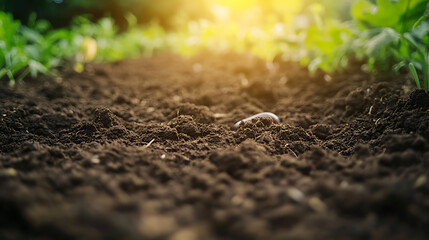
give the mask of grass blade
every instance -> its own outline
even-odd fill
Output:
[[[28,68],[24,70],[19,76],[16,80],[16,82],[19,82],[25,78],[23,77],[25,77],[30,73],[30,69]]]
[[[413,28],[415,28],[422,23],[425,19],[429,18],[429,4],[427,4],[426,10],[423,16],[422,16],[414,23]]]
[[[423,66],[422,65],[424,80],[424,87],[426,92],[428,93],[429,91],[429,54],[426,53],[426,55],[424,55]]]
[[[421,87],[418,75],[415,67],[413,63],[409,63],[409,69],[414,79],[418,89],[421,89]]]

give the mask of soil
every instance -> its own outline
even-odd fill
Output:
[[[188,60],[172,54],[161,54],[152,58],[88,65],[84,73],[78,74],[68,69],[60,69],[59,77],[42,77],[26,80],[11,88],[2,80],[0,90],[0,239],[167,239],[172,240],[263,239],[429,239],[429,97],[422,90],[415,90],[410,78],[404,75],[393,77],[381,74],[375,77],[367,73],[357,64],[341,73],[330,75],[320,72],[312,75],[296,64],[280,61],[269,65],[250,55],[205,53]],[[276,125],[270,118],[258,118],[242,124],[236,131],[232,128],[235,122],[261,112],[271,112],[279,116],[281,123]]]

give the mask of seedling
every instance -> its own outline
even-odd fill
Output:
[[[428,42],[427,34],[429,31],[429,24],[426,20],[429,15],[429,5],[427,5],[427,0],[405,0],[395,1],[379,0],[374,3],[364,0],[359,0],[353,8],[353,15],[363,32],[360,41],[364,42],[365,55],[368,59],[368,64],[371,70],[375,70],[383,67],[387,70],[391,70],[393,65],[393,70],[397,71],[401,68],[407,66],[413,77],[418,88],[422,88],[418,75],[418,71],[423,72],[423,88],[427,93],[429,90],[429,55],[427,46]],[[426,12],[423,11],[426,5]]]
[[[404,36],[412,46],[417,49],[417,52],[420,56],[421,63],[420,63],[423,74],[424,90],[429,93],[429,53],[422,47],[417,44],[410,35],[407,34]],[[419,79],[415,65],[411,62],[410,61],[409,67],[411,74],[412,74],[418,88],[421,88]]]

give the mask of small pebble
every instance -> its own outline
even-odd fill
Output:
[[[296,188],[289,188],[287,191],[288,194],[290,198],[297,202],[302,202],[304,198],[304,194],[299,190]]]
[[[238,195],[234,196],[231,200],[232,204],[235,205],[241,205],[244,201],[244,200],[241,196]]]
[[[178,231],[172,235],[169,239],[170,240],[196,240],[200,239],[197,231],[196,231],[192,229],[188,228],[189,229],[185,229]]]
[[[153,214],[151,215],[144,214],[141,218],[139,225],[139,230],[144,240],[145,239],[165,239],[169,235],[175,232],[178,228],[178,224],[173,216],[169,216]]]
[[[132,104],[137,105],[140,103],[140,99],[136,98],[132,98],[130,101]]]
[[[100,162],[99,156],[98,155],[94,155],[91,159],[91,161],[90,159],[91,163],[95,164],[99,164]]]
[[[193,71],[197,73],[201,72],[203,69],[202,65],[198,63],[197,63],[193,65]]]
[[[308,203],[313,210],[320,213],[326,212],[327,208],[325,204],[317,197],[311,197]]]
[[[247,87],[249,85],[249,81],[244,74],[240,74],[241,85],[244,87]]]
[[[181,97],[177,95],[176,95],[174,96],[173,96],[172,100],[176,102],[178,102],[182,101],[182,97]]]
[[[223,118],[227,116],[227,114],[221,113],[216,113],[212,116],[215,118]]]
[[[324,80],[329,83],[330,82],[332,81],[332,77],[330,75],[326,74],[325,76],[324,74]]]
[[[9,177],[13,177],[17,175],[17,171],[13,168],[8,168],[4,169],[0,169],[0,176]]]
[[[344,189],[348,187],[349,187],[349,183],[346,181],[342,181],[340,184],[340,188]]]
[[[414,186],[416,188],[418,188],[422,186],[427,183],[427,177],[423,175],[419,177],[418,178],[415,183]]]
[[[56,79],[55,77],[55,82],[59,84],[63,82],[63,79],[61,77],[57,77]]]
[[[283,85],[287,84],[288,80],[289,79],[285,76],[282,76],[279,81],[280,84]]]

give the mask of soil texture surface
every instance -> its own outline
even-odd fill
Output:
[[[152,58],[88,65],[81,75],[67,69],[60,69],[59,77],[44,77],[26,80],[10,88],[5,80],[0,83],[0,239],[84,239],[211,240],[351,239],[429,239],[429,97],[422,90],[415,90],[408,76],[371,75],[355,66],[341,73],[330,75],[319,72],[312,75],[299,65],[279,61],[271,65],[249,55],[226,54],[220,55],[206,53],[188,60],[171,54],[162,54]],[[242,123],[236,131],[232,128],[236,122],[261,112],[272,112],[280,118],[279,125],[266,116]]]

